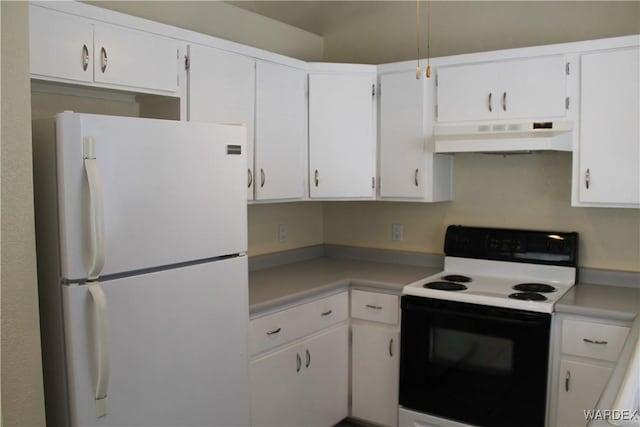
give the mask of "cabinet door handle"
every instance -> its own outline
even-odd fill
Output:
[[[306,361],[305,368],[309,368],[311,361],[311,357],[310,353],[308,349],[306,349]]]
[[[316,168],[314,176],[315,182],[315,187],[318,187],[319,181],[319,174],[317,169]]]
[[[415,172],[414,178],[415,186],[418,187],[419,185],[418,176],[419,178],[419,169],[416,169]]]
[[[263,169],[262,168],[260,169],[261,173],[261,188],[264,187],[265,183],[265,173]]]
[[[253,175],[250,168],[248,168],[248,188],[250,188],[253,182]]]
[[[585,183],[586,189],[589,189],[590,185],[590,169],[586,169],[585,176]]]
[[[375,177],[372,177],[372,183],[371,188],[374,189],[375,189]]]
[[[502,103],[503,111],[506,111],[507,109],[507,92],[504,92],[502,98]]]
[[[568,369],[565,379],[565,391],[569,392],[570,382],[570,372]]]
[[[88,67],[89,63],[89,53],[88,48],[86,44],[84,44],[82,48],[82,65],[83,71],[86,71]]]
[[[302,361],[300,356],[299,353],[296,353],[296,364],[297,362],[296,372],[300,372],[302,365]]]
[[[491,113],[493,111],[492,102],[492,93],[489,93],[488,96],[488,109]]]
[[[332,312],[332,310],[330,309],[326,311],[322,313],[321,312],[321,316],[324,316],[322,317],[330,315]]]
[[[602,340],[592,340],[587,338],[583,338],[583,341],[587,343],[595,344],[604,345],[608,344],[608,341]]]
[[[390,357],[393,357],[393,344],[394,340],[392,337],[389,342],[389,353]]]
[[[104,73],[106,71],[108,60],[106,49],[103,46],[101,49],[101,71]]]
[[[278,328],[277,329],[266,332],[266,334],[270,336],[272,335],[279,334],[277,333],[281,332],[281,328],[280,327]]]
[[[377,310],[381,310],[382,308],[382,306],[369,304],[366,304],[366,307],[369,308]]]

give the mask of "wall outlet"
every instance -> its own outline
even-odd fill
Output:
[[[394,223],[396,224],[392,224],[392,240],[395,241],[402,241],[403,239],[403,226],[402,224]]]
[[[281,242],[285,242],[287,239],[287,226],[284,224],[279,224],[278,227],[278,241]]]

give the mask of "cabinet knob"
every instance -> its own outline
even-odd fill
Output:
[[[250,168],[248,170],[248,188],[250,188],[253,182],[253,175]]]
[[[296,353],[296,364],[297,362],[296,372],[300,372],[302,365],[302,361],[300,356],[299,353]]]
[[[106,50],[103,46],[101,49],[101,71],[104,73],[106,71],[107,67],[108,59]]]
[[[310,353],[308,349],[306,349],[306,361],[305,368],[309,368],[311,361],[311,357]]]
[[[82,65],[83,71],[86,71],[88,67],[89,63],[89,53],[88,48],[86,44],[84,44],[82,48]]]
[[[263,169],[262,168],[260,169],[261,175],[261,188],[264,187],[265,183],[265,173]]]

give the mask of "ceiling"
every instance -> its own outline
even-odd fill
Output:
[[[312,0],[294,1],[232,1],[226,2],[238,7],[273,19],[321,36],[325,35],[331,29],[344,24],[355,16],[365,13],[381,2],[377,1],[316,1]]]

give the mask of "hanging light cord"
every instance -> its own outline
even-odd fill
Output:
[[[427,0],[427,60],[426,77],[429,78],[431,77],[430,55],[431,23],[430,2],[431,1]]]
[[[421,0],[416,0],[416,36],[417,56],[416,79],[420,79],[421,74],[420,61],[420,9],[419,5]]]

